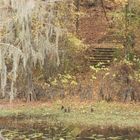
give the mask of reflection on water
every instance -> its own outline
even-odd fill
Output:
[[[140,137],[134,138],[133,136],[133,138],[126,135],[124,136],[107,136],[96,134],[92,134],[89,136],[88,137],[84,136],[80,137],[80,135],[74,136],[73,131],[72,129],[68,128],[52,127],[54,128],[49,127],[48,128],[41,130],[36,130],[32,129],[27,131],[28,130],[7,130],[5,129],[1,130],[1,136],[0,140],[140,140]],[[4,139],[1,138],[3,137]]]

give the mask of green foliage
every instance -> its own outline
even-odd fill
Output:
[[[91,71],[92,72],[91,79],[92,80],[96,80],[97,79],[97,75],[102,72],[106,73],[105,74],[104,77],[108,75],[109,68],[101,67],[100,68],[100,64],[97,66],[90,66]]]
[[[73,76],[69,74],[65,73],[67,74],[59,74],[54,78],[50,78],[49,80],[51,85],[55,87],[60,87],[58,88],[62,87],[60,88],[66,88],[70,86],[73,87],[71,86],[76,86],[77,84],[77,82],[75,76]]]
[[[110,13],[110,15],[112,18],[114,25],[113,32],[114,32],[116,36],[118,41],[122,43],[124,45],[125,55],[125,56],[128,60],[133,58],[132,57],[133,50],[136,44],[136,39],[138,31],[140,24],[139,7],[138,8],[139,2],[138,0],[134,1],[132,0],[128,0],[128,3],[124,3],[121,8],[118,8],[118,10],[114,12]]]
[[[65,73],[63,72],[67,72],[67,73],[79,71],[82,66],[83,68],[84,58],[83,60],[84,56],[84,52],[86,49],[86,45],[79,39],[74,35],[70,33],[68,33],[64,38],[63,36],[63,40],[64,41],[60,42],[62,53],[61,55],[60,53],[61,64],[60,68],[61,66],[60,72]]]
[[[82,53],[86,48],[85,44],[79,39],[75,36],[71,34],[68,34],[66,42],[67,47],[71,50],[69,51],[72,51],[74,53]]]
[[[139,126],[140,122],[140,117],[139,119],[140,112],[139,105],[129,104],[121,105],[123,104],[114,103],[110,104],[104,101],[101,102],[92,104],[82,105],[74,104],[72,101],[71,104],[70,102],[72,111],[69,113],[65,113],[60,110],[61,105],[63,105],[67,102],[64,102],[64,104],[56,104],[58,105],[52,104],[52,105],[48,107],[47,105],[39,105],[38,107],[34,106],[29,107],[27,104],[27,106],[15,108],[11,110],[12,109],[6,109],[1,111],[0,113],[0,117],[1,117],[5,116],[10,118],[11,116],[16,118],[17,120],[23,117],[27,120],[26,121],[22,121],[22,123],[27,123],[27,125],[31,125],[29,124],[33,122],[38,122],[42,122],[42,126],[46,121],[48,124],[57,124],[63,123],[67,126],[73,124],[74,126],[81,127],[83,124],[83,127],[92,126],[98,126],[107,127],[111,125],[121,127],[121,128],[128,127],[135,127]],[[91,105],[93,107],[94,111],[92,114],[90,111]],[[8,112],[4,115],[2,114],[6,112]],[[13,123],[18,123],[13,121]],[[12,124],[7,124],[10,125]]]

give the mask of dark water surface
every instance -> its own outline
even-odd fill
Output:
[[[5,138],[1,140],[140,140],[140,136],[136,135],[137,136],[131,135],[126,135],[128,134],[120,135],[113,135],[115,134],[106,135],[94,133],[94,131],[88,132],[91,130],[87,130],[87,134],[86,135],[86,130],[82,135],[81,131],[78,135],[76,131],[76,129],[60,127],[46,127],[48,128],[38,129],[40,128],[36,129],[24,130],[25,129],[19,130],[15,129],[9,130],[11,129],[1,129],[1,137]]]

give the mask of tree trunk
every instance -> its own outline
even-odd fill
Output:
[[[79,26],[79,18],[80,6],[80,0],[76,0],[75,3],[77,16],[76,17],[76,34],[78,34]]]
[[[27,102],[35,101],[36,99],[36,95],[34,91],[34,87],[32,79],[32,66],[33,62],[32,64],[32,59],[31,57],[28,61],[27,66],[27,76],[26,74],[27,78],[26,76],[27,82]]]

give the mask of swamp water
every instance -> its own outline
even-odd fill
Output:
[[[106,136],[101,134],[97,134],[93,132],[89,135],[89,133],[87,137],[85,134],[79,134],[77,135],[75,131],[76,131],[76,129],[74,130],[70,128],[56,127],[46,127],[48,128],[33,129],[27,130],[21,129],[23,130],[13,129],[1,129],[1,131],[0,140],[140,140],[140,137],[138,136],[135,137],[129,136],[127,134],[115,136],[116,135],[112,136],[111,135]]]

